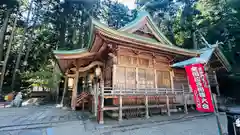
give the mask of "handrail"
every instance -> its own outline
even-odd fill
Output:
[[[106,96],[115,95],[113,96],[122,95],[182,95],[193,94],[190,92],[185,92],[185,90],[181,89],[176,89],[172,90],[171,88],[153,88],[137,89],[132,88],[126,89],[128,88],[124,89],[118,88],[105,87],[104,90],[103,96],[104,95],[108,95]]]

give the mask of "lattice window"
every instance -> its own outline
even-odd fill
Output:
[[[160,88],[171,88],[171,85],[170,72],[166,71],[157,71],[157,87]]]

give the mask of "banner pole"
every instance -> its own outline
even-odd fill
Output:
[[[223,135],[223,132],[221,127],[221,123],[220,122],[218,109],[216,105],[215,97],[213,95],[210,84],[208,74],[208,70],[206,66],[205,65],[205,70],[206,76],[208,83],[209,90],[212,98],[212,102],[214,107],[214,113],[216,117],[217,124],[219,135]]]

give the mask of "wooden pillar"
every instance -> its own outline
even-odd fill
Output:
[[[174,92],[174,73],[172,69],[171,68],[170,72],[171,86],[172,92]]]
[[[72,110],[75,110],[76,109],[77,99],[77,93],[78,85],[79,77],[79,73],[77,69],[74,80],[74,86],[72,92],[72,97],[71,106]]]
[[[97,116],[98,110],[99,99],[98,99],[100,91],[99,93],[99,86],[100,86],[97,78],[95,81],[96,88],[95,89],[95,102],[94,100],[95,106],[94,107],[96,116]]]
[[[154,77],[155,89],[157,89],[157,70],[155,68],[154,73]]]
[[[170,110],[169,97],[170,96],[166,95],[166,100],[167,112],[168,116],[171,116]]]
[[[216,80],[216,86],[217,96],[220,96],[219,84],[218,83],[217,76],[215,71],[213,71],[215,82]]]
[[[117,85],[116,80],[116,75],[117,67],[115,63],[113,65],[112,71],[113,69],[112,74],[112,88],[116,88],[116,83]]]
[[[120,89],[119,102],[119,121],[122,121],[122,95],[123,97],[122,93],[122,89]]]
[[[104,84],[103,75],[101,75],[100,86],[100,90],[101,96],[100,97],[101,101],[100,99],[101,104],[99,105],[101,105],[100,108],[100,117],[99,122],[100,124],[104,124]]]
[[[182,83],[183,96],[184,110],[185,113],[188,114],[187,101],[188,97],[187,93],[186,95],[184,90],[185,88],[183,84]]]
[[[146,91],[145,94],[145,109],[146,113],[145,111],[145,116],[148,120],[149,117],[149,113],[148,102],[148,96]]]
[[[136,75],[135,80],[136,85],[136,89],[137,91],[139,87],[138,86],[138,68],[136,67],[135,71],[136,69],[135,73],[136,71],[135,77]]]
[[[213,99],[215,102],[214,103],[216,110],[214,111],[218,112],[218,106],[217,99],[217,95],[216,94],[212,94]]]
[[[97,87],[97,83],[95,79],[93,79],[93,88],[92,86],[93,97],[92,108],[92,112],[96,118],[97,115],[97,101],[96,103],[97,99],[96,92]]]

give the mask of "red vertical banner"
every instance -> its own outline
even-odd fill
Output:
[[[214,108],[211,95],[210,90],[208,83],[209,83],[207,79],[206,75],[204,71],[204,65],[202,64],[194,64],[186,66],[185,65],[185,70],[186,70],[189,81],[189,83],[191,87],[192,91],[194,95],[194,100],[196,105],[196,109],[201,112],[214,112]]]

